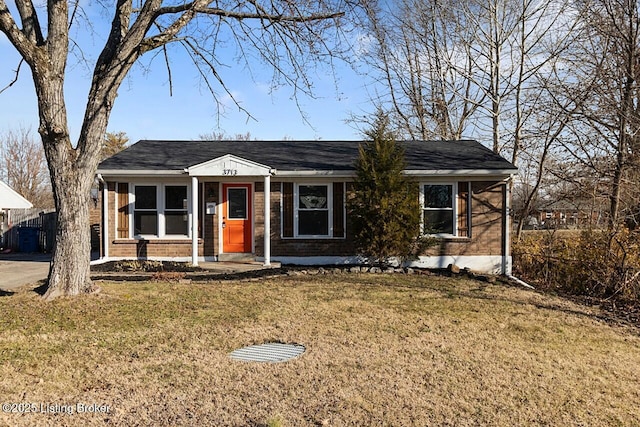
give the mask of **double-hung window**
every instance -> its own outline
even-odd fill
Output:
[[[188,219],[187,196],[187,186],[181,185],[168,185],[164,187],[164,196],[165,207],[164,211],[165,227],[165,235],[177,235],[184,236],[188,235]]]
[[[452,183],[423,183],[421,186],[421,201],[423,212],[423,232],[427,234],[456,236],[456,226],[455,222],[456,214],[455,210],[456,196],[456,185]]]
[[[324,184],[297,184],[296,189],[295,205],[296,213],[296,236],[323,237],[331,237],[331,222],[332,218],[331,209],[331,186]]]
[[[134,211],[134,235],[158,235],[158,218],[157,187],[154,185],[136,185],[134,190],[135,194]]]

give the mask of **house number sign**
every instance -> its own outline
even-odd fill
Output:
[[[236,169],[223,169],[223,176],[234,176],[238,175],[238,170]]]

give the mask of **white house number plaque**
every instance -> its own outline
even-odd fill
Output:
[[[223,176],[234,176],[238,175],[238,170],[236,169],[223,169]]]

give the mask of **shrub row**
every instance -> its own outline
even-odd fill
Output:
[[[592,230],[578,231],[574,233],[559,233],[555,231],[549,231],[525,234],[518,242],[514,242],[512,254],[515,274],[540,288],[578,295],[636,301],[640,300],[640,232],[621,229],[613,231]]]

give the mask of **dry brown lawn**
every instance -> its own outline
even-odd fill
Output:
[[[640,340],[637,329],[600,321],[596,311],[567,301],[516,288],[434,276],[346,275],[289,277],[252,282],[230,282],[199,284],[137,283],[104,283],[102,294],[76,299],[60,299],[47,304],[31,291],[0,297],[0,401],[14,405],[2,409],[25,411],[16,404],[29,404],[36,413],[0,413],[0,425],[20,426],[57,425],[104,425],[149,426],[200,425],[242,426],[385,425],[393,426],[540,425],[585,426],[640,425]],[[302,343],[308,348],[305,354],[287,363],[265,364],[231,361],[228,352],[246,345],[272,341]],[[108,405],[109,413],[78,413],[78,403]],[[70,407],[73,413],[52,413]]]

